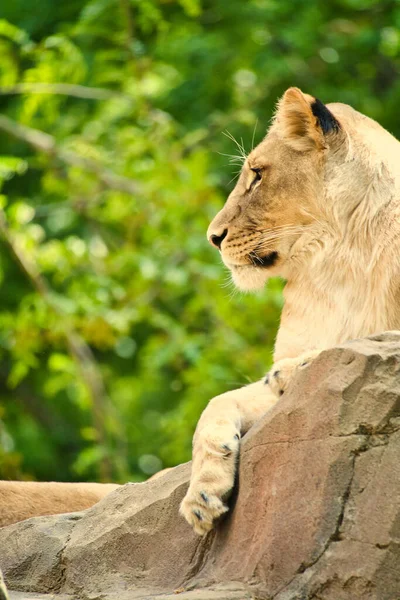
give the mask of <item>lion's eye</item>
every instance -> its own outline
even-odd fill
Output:
[[[262,169],[260,168],[252,168],[251,170],[255,175],[255,176],[251,184],[250,189],[259,181],[262,179]]]

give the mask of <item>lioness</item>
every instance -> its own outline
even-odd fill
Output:
[[[58,514],[85,510],[101,500],[105,496],[121,486],[114,484],[80,483],[38,482],[9,481],[0,481],[0,528],[32,517]]]
[[[213,398],[202,414],[194,436],[192,477],[187,494],[179,509],[198,534],[204,534],[212,528],[217,518],[228,510],[225,501],[233,487],[240,437],[267,411],[277,402],[296,370],[305,366],[322,350],[351,339],[391,329],[400,329],[400,143],[377,123],[346,105],[337,103],[327,105],[295,88],[289,88],[279,102],[275,118],[265,138],[246,158],[237,184],[223,208],[211,223],[208,232],[209,241],[220,250],[223,261],[231,271],[234,283],[242,290],[259,289],[271,276],[282,276],[286,281],[284,296],[285,302],[275,346],[274,364],[267,379]]]

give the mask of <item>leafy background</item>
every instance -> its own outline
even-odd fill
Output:
[[[226,131],[242,140],[247,150],[263,136],[277,99],[289,85],[296,85],[326,101],[345,101],[379,121],[395,134],[399,134],[400,81],[399,76],[400,2],[378,0],[285,1],[279,0],[105,0],[56,2],[52,0],[2,0],[0,12],[0,477],[46,480],[141,480],[157,470],[189,459],[192,433],[201,410],[212,396],[260,377],[268,368],[281,305],[281,282],[273,280],[261,295],[236,295],[215,251],[208,246],[204,232],[232,187],[233,168],[226,156],[238,152]]]

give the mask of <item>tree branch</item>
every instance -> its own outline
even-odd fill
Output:
[[[105,408],[109,401],[101,374],[92,352],[85,340],[75,331],[68,327],[68,321],[63,313],[51,298],[51,292],[46,281],[30,256],[24,253],[17,241],[8,227],[5,213],[0,209],[0,234],[20,268],[51,310],[59,317],[63,327],[63,332],[69,351],[79,370],[92,402],[94,425],[98,437],[97,441],[103,448],[107,448],[107,435],[104,418]],[[106,455],[101,460],[99,467],[101,481],[111,481],[111,467],[109,459]]]
[[[81,156],[70,150],[66,150],[58,146],[54,137],[44,132],[29,127],[16,122],[4,115],[0,115],[0,129],[13,136],[29,144],[37,150],[57,158],[70,165],[75,166],[92,173],[107,187],[131,194],[137,194],[142,191],[138,183],[126,177],[118,175],[92,159]]]
[[[19,83],[11,86],[0,87],[0,95],[36,94],[40,94],[63,95],[87,99],[100,100],[106,100],[120,97],[132,100],[129,96],[103,88],[96,88],[84,86],[76,84],[58,83]]]
[[[132,53],[133,49],[134,35],[134,22],[132,14],[132,8],[130,4],[129,0],[120,0],[120,4],[125,23],[126,27],[126,46],[129,53],[134,57]]]

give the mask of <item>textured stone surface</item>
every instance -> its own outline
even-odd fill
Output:
[[[74,517],[38,518],[0,530],[0,563],[10,589],[44,593],[56,592],[84,600],[103,598],[118,600],[177,597],[183,600],[219,600],[255,598],[267,600],[400,600],[400,332],[393,332],[363,340],[358,340],[325,352],[309,367],[301,372],[277,405],[249,433],[242,442],[238,488],[231,502],[233,509],[217,529],[205,538],[196,537],[178,514],[178,506],[185,492],[190,474],[190,464],[183,465],[146,484],[130,484],[114,492],[92,508]],[[14,600],[35,599],[29,596],[11,596]]]
[[[0,529],[0,564],[7,583],[12,589],[28,591],[59,591],[63,580],[63,570],[61,561],[62,553],[75,523],[80,517],[80,513],[72,513],[67,515],[34,518]]]
[[[178,590],[176,593],[170,593],[166,594],[150,591],[142,592],[139,590],[133,590],[122,592],[118,592],[111,596],[97,595],[89,597],[91,598],[101,600],[105,598],[115,600],[170,600],[173,598],[177,600],[254,600],[254,595],[250,592],[236,591],[225,586],[218,586],[218,589],[210,590],[195,590],[188,592],[182,592]],[[18,592],[11,592],[10,600],[78,600],[76,595],[41,594]]]

